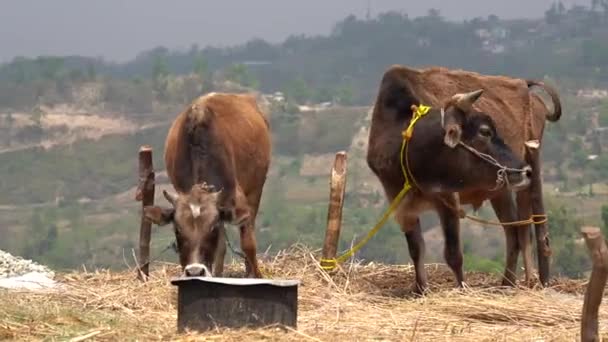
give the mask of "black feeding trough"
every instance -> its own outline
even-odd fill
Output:
[[[205,331],[216,328],[226,327],[230,328],[259,327],[274,325],[282,325],[297,328],[297,292],[299,281],[295,280],[282,280],[238,278],[192,277],[181,277],[171,280],[172,284],[178,287],[177,321],[178,333],[187,330]]]

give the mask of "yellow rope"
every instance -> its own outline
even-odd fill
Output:
[[[402,132],[403,139],[400,156],[400,162],[405,180],[403,188],[395,198],[394,198],[389,207],[384,213],[380,220],[367,234],[363,239],[350,249],[337,258],[331,259],[321,259],[321,268],[325,270],[332,270],[336,267],[338,263],[342,263],[351,257],[369,241],[384,225],[392,213],[397,207],[403,198],[412,187],[409,181],[408,176],[403,157],[404,152],[408,141],[411,137],[413,133],[413,128],[416,122],[423,116],[427,114],[431,107],[421,105],[421,106],[411,108],[415,110],[414,115],[407,129]]]
[[[484,224],[499,226],[512,226],[523,225],[536,224],[540,224],[547,223],[548,219],[546,214],[536,214],[532,215],[529,219],[517,221],[509,222],[500,222],[487,220],[474,216],[467,214],[465,217],[473,221]],[[534,219],[541,219],[537,220]]]
[[[412,186],[408,187],[404,187],[392,202],[389,208],[385,212],[383,216],[380,220],[368,233],[363,239],[350,249],[337,258],[331,259],[321,259],[321,268],[325,270],[332,270],[336,267],[338,263],[341,263],[347,260],[366,244],[382,227],[390,217],[390,215],[396,208],[402,199]]]

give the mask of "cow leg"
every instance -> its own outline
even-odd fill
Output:
[[[424,266],[425,244],[422,234],[419,217],[417,218],[415,223],[412,228],[404,233],[407,241],[409,253],[415,268],[416,282],[414,292],[420,294],[424,294],[428,289],[426,272]]]
[[[460,241],[460,219],[457,213],[452,208],[459,207],[453,196],[451,196],[444,198],[446,205],[442,202],[436,203],[437,212],[438,212],[445,240],[444,255],[446,262],[455,275],[457,287],[462,287],[464,282],[463,265],[463,254]]]
[[[502,284],[504,286],[514,286],[516,283],[517,273],[516,269],[520,248],[518,240],[517,229],[519,228],[512,226],[503,226],[506,240],[506,256],[505,269]],[[512,222],[518,219],[517,218],[515,205],[510,191],[503,191],[501,194],[491,199],[491,204],[500,222]]]
[[[259,190],[247,197],[247,204],[249,207],[251,215],[246,224],[240,227],[241,237],[241,248],[246,257],[245,264],[247,277],[263,278],[262,274],[259,268],[256,254],[257,246],[255,234],[255,223],[263,190],[263,186],[265,182],[265,176],[266,172],[264,172],[264,178],[260,180],[261,184],[258,188]]]
[[[213,277],[221,277],[223,274],[224,261],[226,252],[225,227],[222,222],[216,229],[218,229],[218,236],[212,272]]]
[[[414,265],[416,282],[413,288],[413,292],[419,294],[424,294],[428,288],[426,271],[424,266],[425,246],[418,216],[413,216],[409,214],[404,206],[405,198],[395,211],[394,217],[405,236],[407,243],[410,256]],[[385,191],[388,202],[392,202],[401,190],[402,185],[392,184],[384,181],[380,177],[380,180]]]
[[[261,270],[260,272],[259,268],[256,253],[256,240],[254,232],[254,228],[253,224],[248,223],[240,226],[240,232],[241,248],[246,258],[246,267],[247,277],[258,278],[262,278]]]
[[[530,224],[523,224],[525,225],[516,226],[518,240],[518,244],[521,250],[523,259],[525,276],[525,281],[527,284],[531,284],[534,268],[532,258],[530,231]],[[530,195],[528,189],[517,192],[516,196],[517,200],[517,204],[518,220],[526,220],[530,218],[531,214]]]
[[[409,215],[403,206],[399,206],[395,214],[395,218],[406,238],[410,256],[414,265],[416,280],[413,290],[415,293],[424,294],[428,288],[426,271],[424,265],[425,244],[423,238],[419,218],[416,216]],[[392,201],[394,197],[389,195],[389,199]]]
[[[529,150],[528,153],[530,156],[529,163],[532,168],[532,177],[529,189],[530,195],[530,199],[532,206],[532,214],[537,215],[545,215],[544,203],[543,202],[541,168],[540,161],[539,150]],[[550,257],[551,253],[547,223],[535,224],[535,229],[539,275],[540,282],[543,286],[547,285],[549,278]]]

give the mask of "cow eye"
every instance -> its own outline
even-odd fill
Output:
[[[484,125],[479,128],[479,134],[484,137],[488,138],[492,136],[493,133],[490,127]]]

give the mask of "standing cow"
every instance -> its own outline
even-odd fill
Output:
[[[402,200],[395,213],[395,217],[406,237],[416,274],[416,292],[424,292],[427,286],[426,274],[423,263],[424,243],[419,226],[419,214],[426,210],[435,210],[439,215],[445,239],[444,257],[455,275],[457,286],[462,286],[464,279],[462,267],[463,257],[460,242],[457,192],[470,192],[485,191],[504,186],[513,190],[519,190],[529,185],[532,171],[504,142],[496,128],[493,119],[485,113],[473,109],[473,104],[482,96],[482,90],[464,94],[456,94],[443,106],[434,107],[415,124],[412,137],[406,150],[402,151],[402,132],[409,124],[413,117],[412,106],[423,103],[408,80],[402,77],[399,69],[390,69],[382,78],[372,117],[367,155],[368,165],[381,182],[389,201],[393,200],[403,188],[405,180],[401,162],[403,157],[406,173],[413,187]]]
[[[499,133],[517,156],[525,160],[532,168],[532,177],[530,187],[516,194],[517,204],[512,200],[512,191],[501,189],[494,191],[465,191],[459,193],[461,204],[471,204],[475,208],[479,208],[485,200],[489,199],[496,214],[501,222],[511,222],[529,219],[532,214],[541,215],[545,214],[543,204],[540,153],[539,147],[541,143],[546,120],[556,122],[561,116],[561,103],[556,90],[542,82],[518,79],[502,76],[483,75],[475,72],[435,67],[424,69],[414,69],[398,65],[389,68],[386,73],[391,75],[400,82],[408,85],[420,101],[432,106],[439,106],[454,93],[465,92],[474,89],[484,89],[484,96],[475,104],[475,108],[484,111],[493,118]],[[504,226],[506,238],[506,262],[503,281],[503,285],[515,285],[518,254],[523,254],[526,281],[531,280],[533,269],[529,224],[515,226]],[[537,242],[540,279],[543,284],[547,283],[549,271],[548,258],[550,250],[546,223],[541,221],[536,224],[536,238]],[[549,111],[542,99],[529,90],[535,86],[542,88],[550,95],[554,108],[553,112]],[[384,110],[381,103],[379,111]],[[419,224],[416,229],[420,230]]]
[[[171,204],[171,208],[149,207],[144,208],[146,217],[158,226],[173,223],[181,266],[187,276],[222,276],[225,249],[225,239],[224,222],[239,226],[241,247],[245,255],[247,276],[258,278],[262,277],[256,257],[255,221],[270,162],[271,144],[268,121],[260,110],[254,97],[247,94],[210,93],[197,99],[176,118],[169,130],[165,145],[165,163],[168,175],[177,193],[173,194],[163,191],[164,196]]]

